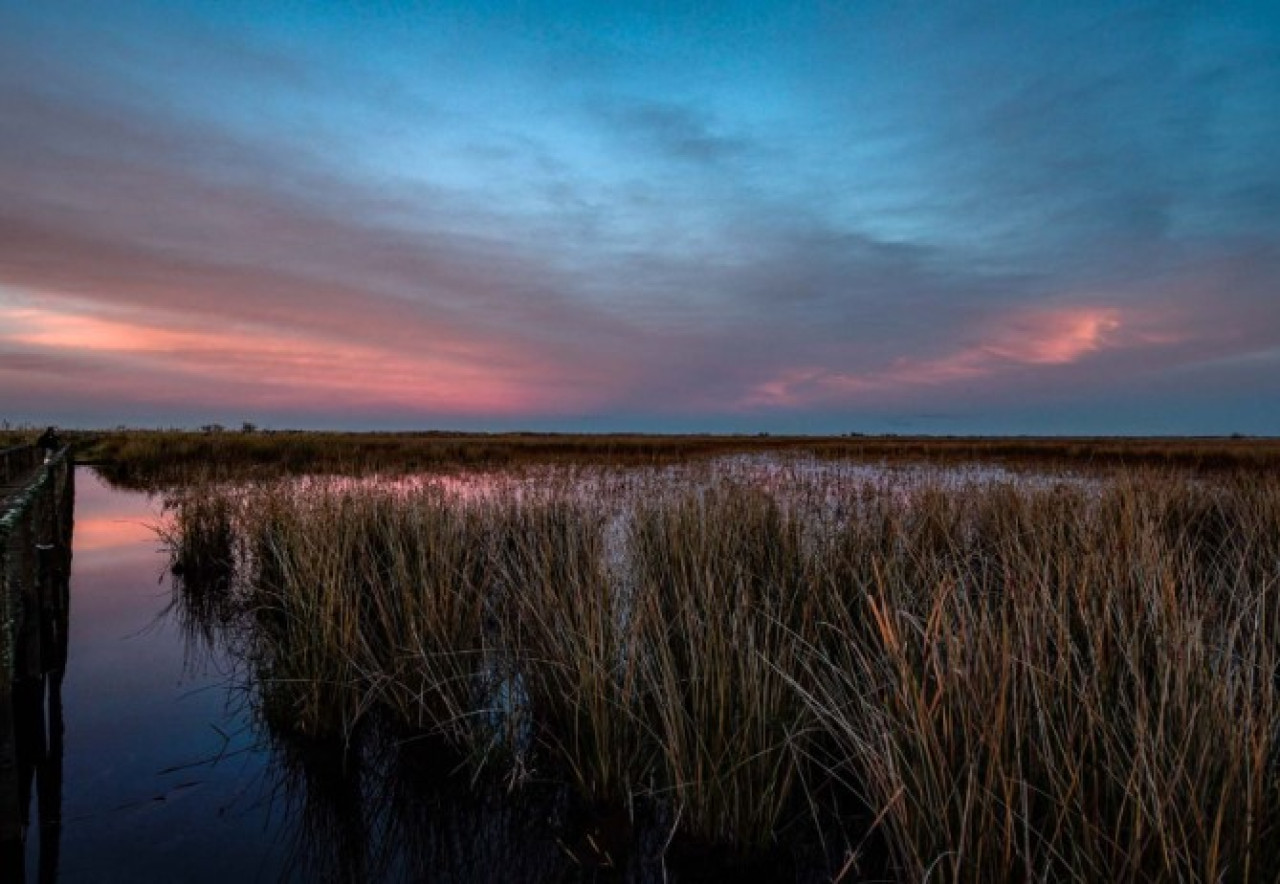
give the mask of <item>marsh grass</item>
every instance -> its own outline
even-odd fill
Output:
[[[1270,880],[1278,867],[1277,674],[1277,487],[1216,489],[1140,481],[1107,487],[1098,497],[1080,491],[1028,496],[1009,489],[964,498],[975,529],[965,537],[954,509],[935,500],[903,537],[853,522],[827,575],[834,589],[855,586],[854,600],[831,620],[836,639],[815,647],[804,668],[819,686],[804,696],[830,739],[822,767],[857,791],[880,816],[882,833],[899,875],[911,880]]]
[[[1280,465],[1280,440],[1269,438],[1098,438],[829,436],[590,434],[409,432],[398,433],[287,431],[205,431],[155,430],[82,431],[65,433],[80,461],[100,464],[110,479],[131,488],[168,489],[202,480],[270,479],[282,475],[360,475],[491,469],[511,472],[534,466],[600,465],[614,467],[660,466],[739,455],[795,455],[878,464],[926,463],[935,465],[996,464],[1022,469],[1051,467],[1084,470],[1151,468],[1221,472],[1266,470]],[[10,435],[15,441],[34,442],[35,430]]]
[[[280,692],[271,706],[293,728],[316,737],[349,730],[374,702],[396,708],[410,724],[446,732],[462,744],[479,728],[477,712],[488,692],[483,675],[489,641],[486,637],[488,522],[478,514],[447,505],[438,495],[420,494],[410,503],[372,494],[335,493],[305,494],[276,485],[243,497],[243,521],[251,544],[247,562],[253,576],[242,586],[246,608],[254,613],[262,683]]]
[[[797,756],[809,719],[786,675],[797,673],[796,649],[815,621],[801,527],[772,497],[754,489],[731,484],[675,499],[642,504],[633,519],[632,542],[637,582],[633,614],[639,639],[634,656],[640,684],[637,711],[657,750],[653,767],[658,787],[682,810],[689,831],[712,840],[758,846],[768,842],[792,799],[797,777]]]
[[[429,488],[273,483],[237,488],[224,507],[210,491],[180,499],[172,552],[186,574],[234,549],[235,579],[212,583],[236,605],[259,679],[263,714],[277,728],[327,738],[352,733],[373,708],[451,745],[475,768],[515,784],[538,778],[562,778],[588,802],[661,805],[688,837],[750,853],[804,826],[830,836],[835,871],[913,881],[1274,880],[1280,857],[1280,481],[1260,476],[1199,477],[1126,471],[1089,483],[760,488],[712,476],[696,489],[673,488],[655,479],[613,485],[614,496],[575,492],[572,485],[467,500]],[[861,808],[854,818],[827,815],[831,795]]]
[[[605,550],[605,513],[599,509],[563,499],[538,505],[507,508],[498,521],[495,557],[499,581],[503,650],[524,692],[524,713],[539,744],[585,795],[602,802],[624,800],[630,793],[638,754],[644,748],[632,717],[637,695],[635,620],[626,615],[620,582],[610,578]]]

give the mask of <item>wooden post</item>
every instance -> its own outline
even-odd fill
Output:
[[[61,686],[67,658],[70,565],[74,477],[66,448],[41,466],[36,449],[0,451],[0,473],[10,485],[28,476],[29,483],[4,500],[0,518],[0,880],[18,882],[25,878],[25,843],[33,796],[38,802],[41,880],[56,879],[60,841],[63,737]]]
[[[20,779],[17,754],[17,739],[13,687],[13,638],[16,613],[15,592],[11,590],[10,556],[11,534],[7,526],[0,524],[0,761],[0,870],[5,880],[22,881],[25,874],[23,845],[24,833],[21,820],[20,795]]]

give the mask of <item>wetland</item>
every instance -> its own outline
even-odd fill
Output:
[[[251,880],[1071,880],[1273,880],[1280,819],[1280,490],[1265,443],[1195,443],[1166,458],[1090,443],[1057,459],[988,442],[885,457],[854,453],[755,440],[693,452],[646,439],[643,450],[510,457],[491,439],[485,455],[443,464],[423,456],[306,457],[228,432],[226,458],[205,433],[176,441],[213,457],[123,456],[138,439],[111,439],[77,471],[67,660],[61,694],[59,826],[30,826],[24,867],[29,880],[201,880],[236,875]]]

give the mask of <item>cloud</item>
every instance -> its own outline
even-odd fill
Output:
[[[57,307],[0,307],[0,347],[35,353],[47,363],[62,354],[92,369],[84,373],[97,394],[105,384],[137,383],[136,394],[178,386],[201,390],[201,400],[213,405],[299,410],[330,405],[352,408],[455,415],[554,412],[582,406],[572,391],[555,382],[555,366],[544,370],[528,362],[504,367],[500,354],[471,353],[463,360],[456,353],[402,352],[309,333],[289,333],[245,324],[221,330],[183,326],[178,316],[101,319],[79,305],[62,303]]]
[[[43,362],[108,345],[113,354],[164,362],[170,371],[190,371],[196,353],[239,354],[220,365],[254,373],[264,385],[284,374],[292,378],[285,387],[298,395],[302,380],[293,366],[303,351],[316,363],[329,362],[335,370],[312,374],[313,390],[355,395],[342,378],[388,386],[391,377],[410,387],[387,404],[422,412],[591,408],[610,375],[603,355],[627,327],[574,294],[579,285],[547,259],[496,229],[487,237],[448,230],[448,205],[437,211],[412,206],[413,224],[382,221],[394,199],[310,169],[280,168],[278,158],[216,133],[178,132],[163,119],[113,114],[73,101],[55,101],[16,89],[4,93],[0,129],[0,283],[21,294],[29,327],[39,311],[42,326],[8,343],[36,349]],[[239,159],[235,180],[224,180],[219,157]],[[603,368],[593,378],[580,369],[585,363]],[[381,401],[372,389],[363,399]]]
[[[897,395],[909,394],[923,388],[960,389],[980,382],[1006,380],[1010,376],[1025,379],[1029,373],[1070,367],[1111,351],[1140,351],[1179,344],[1185,335],[1161,322],[1159,316],[1108,306],[1028,308],[998,318],[991,325],[971,332],[976,342],[930,358],[901,357],[875,370],[853,373],[816,367],[792,367],[755,386],[739,404],[744,408],[791,408],[833,401],[881,400]]]
[[[640,425],[784,419],[838,427],[853,413],[1027,414],[1044,396],[1086,404],[1104,393],[1136,402],[1161,384],[1261,398],[1276,387],[1248,356],[1280,346],[1273,280],[1280,274],[1276,196],[1280,66],[1265,50],[1269,24],[1239,29],[1213,11],[1127,12],[1084,4],[1049,13],[983,8],[922,15],[850,7],[816,31],[804,10],[786,14],[786,41],[766,26],[734,32],[735,58],[706,41],[717,22],[696,13],[657,43],[633,16],[612,31],[559,21],[547,47],[534,46],[540,12],[528,9],[529,33],[495,35],[483,14],[459,26],[464,51],[413,15],[366,21],[370,34],[323,15],[296,31],[271,15],[235,31],[204,6],[159,23],[139,13],[115,24],[87,15],[64,27],[33,8],[7,13],[0,55],[0,407],[15,416],[48,412],[194,415],[205,409],[395,421],[633,419]],[[571,63],[578,46],[599,51],[589,71]],[[351,47],[376,39],[386,51],[373,62]]]

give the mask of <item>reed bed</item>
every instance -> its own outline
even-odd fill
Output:
[[[1263,470],[1280,466],[1280,440],[1273,438],[1216,437],[1196,438],[1140,438],[926,437],[858,435],[815,436],[406,432],[400,433],[233,430],[210,427],[200,430],[125,430],[65,433],[80,460],[101,464],[113,480],[129,487],[151,490],[181,486],[204,480],[245,480],[282,475],[400,473],[486,469],[517,470],[530,466],[602,465],[620,467],[671,465],[738,455],[796,455],[879,464],[923,463],[952,466],[963,463],[998,464],[1020,469],[1067,468],[1075,470],[1154,468],[1223,472]],[[36,432],[13,435],[34,442]]]
[[[822,472],[764,486],[710,474],[690,488],[648,472],[610,485],[543,484],[539,493],[453,494],[434,486],[270,482],[202,487],[176,497],[171,549],[184,589],[221,594],[219,629],[233,630],[257,678],[259,708],[272,729],[317,738],[352,733],[373,711],[448,743],[475,772],[511,782],[564,780],[589,804],[658,806],[681,835],[748,854],[808,831],[827,839],[834,875],[910,881],[1272,881],[1280,863],[1280,482],[1260,475],[1191,476],[1122,471],[1090,482],[836,482]]]
[[[898,872],[910,880],[1273,880],[1280,865],[1276,827],[1280,822],[1277,685],[1277,580],[1280,563],[1280,516],[1275,483],[1212,488],[1136,482],[1110,485],[1097,497],[1078,492],[1025,495],[1010,488],[958,499],[922,501],[920,512],[890,514],[892,528],[870,520],[851,523],[828,572],[831,594],[855,589],[831,626],[833,634],[807,661],[806,670],[819,686],[805,695],[829,740],[823,767],[856,789],[878,813],[880,830]]]

